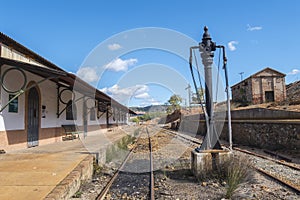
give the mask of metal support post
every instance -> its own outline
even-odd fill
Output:
[[[216,44],[212,40],[209,33],[208,34],[208,29],[205,25],[202,41],[199,45],[200,47],[200,52],[202,60],[203,66],[204,64],[205,82],[205,104],[208,117],[209,126],[208,124],[207,130],[206,137],[200,148],[200,150],[212,149],[220,149],[220,144],[218,139],[218,135],[216,132],[215,128],[214,115],[213,117],[214,112],[213,107],[214,107],[213,102],[213,97],[212,76],[212,66],[213,62],[214,52],[216,49]]]
[[[228,127],[229,145],[230,150],[232,151],[232,134],[231,117],[231,112],[230,99],[229,88],[230,90],[228,76],[227,64],[227,60],[225,51],[225,47],[223,46],[217,46],[217,48],[222,48],[223,52],[223,69],[225,73],[226,86],[227,102],[227,115]]]

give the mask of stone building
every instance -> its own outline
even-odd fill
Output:
[[[246,79],[236,84],[231,87],[232,93],[232,98],[233,102],[238,102],[248,104],[257,104],[269,102],[278,102],[286,100],[286,93],[285,76],[287,75],[270,68],[266,68],[252,75]]]
[[[296,81],[296,82],[291,83],[287,85],[286,85],[287,101],[290,103],[295,104],[299,104],[300,102],[300,81]]]

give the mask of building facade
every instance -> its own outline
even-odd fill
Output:
[[[128,120],[129,114],[133,112],[105,94],[85,82],[75,75],[67,72],[28,49],[0,32],[0,81],[1,85],[0,90],[0,148],[6,151],[20,149],[62,141],[62,137],[65,133],[61,125],[75,125],[86,134],[90,131],[99,130],[114,125],[126,124]]]
[[[256,73],[244,80],[238,83],[231,87],[232,93],[232,101],[241,103],[246,104],[259,104],[269,102],[280,102],[286,100],[286,93],[285,76],[287,75],[270,68],[266,68]]]

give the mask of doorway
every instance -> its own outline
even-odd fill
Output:
[[[274,102],[274,91],[265,91],[265,98],[266,102]]]
[[[27,106],[27,141],[28,147],[31,147],[38,146],[39,142],[39,103],[40,105],[39,98],[39,94],[36,87],[34,87],[30,89],[28,93]]]
[[[88,129],[88,115],[87,108],[88,110],[87,105],[87,104],[85,100],[84,99],[83,106],[83,124],[84,128],[83,126],[84,130],[84,139],[87,135]]]

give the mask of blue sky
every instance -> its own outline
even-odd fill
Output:
[[[204,26],[207,25],[214,42],[225,45],[227,49],[228,65],[230,86],[240,81],[240,71],[245,78],[266,67],[270,67],[287,74],[286,79],[287,84],[300,79],[300,63],[298,59],[300,41],[298,37],[300,29],[300,2],[296,0],[248,1],[229,0],[225,1],[183,1],[169,0],[161,1],[157,0],[97,1],[60,1],[56,0],[48,1],[16,1],[12,0],[1,2],[1,16],[0,31],[64,69],[74,73],[80,72],[91,84],[101,89],[128,106],[165,103],[173,93],[179,93],[187,100],[187,93],[184,86],[191,81],[188,66],[187,59],[158,48],[150,49],[141,49],[120,54],[114,54],[131,46],[122,40],[118,41],[116,36],[133,29],[142,29],[146,27],[157,27],[180,33],[195,41],[195,45],[201,40]],[[107,53],[97,55],[98,64],[88,65],[90,56],[105,44]],[[167,80],[168,78],[175,83],[182,81],[179,89],[157,80]],[[174,39],[174,47],[178,44],[177,48],[184,47],[179,41]],[[167,39],[157,36],[156,42]],[[215,52],[215,62],[217,66],[218,52]],[[146,69],[159,70],[151,73]],[[100,68],[105,70],[101,73],[97,72]],[[140,79],[127,78],[136,76]],[[173,72],[174,76],[170,77]]]

